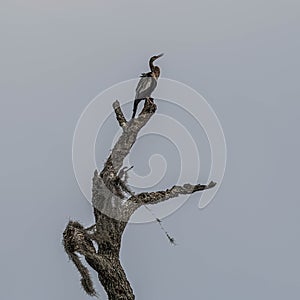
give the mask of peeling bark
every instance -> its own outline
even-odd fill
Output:
[[[185,194],[190,194],[214,187],[216,183],[212,182],[207,185],[196,184],[198,185],[186,184],[182,186],[175,186],[164,191],[150,192],[144,192],[136,195],[128,188],[122,167],[124,159],[129,153],[136,140],[138,133],[147,123],[156,111],[156,105],[147,98],[143,109],[138,118],[127,121],[121,109],[118,101],[113,102],[113,106],[118,123],[123,130],[121,135],[116,143],[101,172],[95,170],[93,179],[92,196],[92,201],[94,209],[95,224],[85,229],[80,223],[72,221],[69,222],[63,234],[63,241],[66,252],[75,265],[82,277],[81,282],[86,293],[92,296],[97,296],[87,268],[82,263],[76,253],[83,255],[87,263],[97,272],[99,280],[103,286],[108,296],[108,300],[134,300],[135,296],[119,259],[122,235],[127,224],[133,213],[141,206],[147,204],[155,204]],[[97,246],[96,250],[94,246],[93,240]]]

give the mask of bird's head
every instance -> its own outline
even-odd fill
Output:
[[[154,78],[155,76],[155,80],[156,78],[157,80],[160,75],[160,68],[158,66],[154,66],[153,63],[154,61],[163,56],[163,53],[160,54],[152,57],[151,56],[149,63],[153,76]]]
[[[154,61],[159,58],[163,56],[165,54],[162,53],[158,55],[152,57],[151,59],[153,59],[153,61]]]

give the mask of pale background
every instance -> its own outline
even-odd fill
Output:
[[[298,1],[286,0],[220,1],[116,1],[23,1],[1,0],[1,108],[0,112],[1,144],[1,203],[0,298],[7,300],[43,300],[89,299],[80,288],[79,275],[68,260],[61,243],[62,232],[69,218],[80,220],[84,225],[90,225],[93,219],[91,207],[79,190],[73,173],[71,151],[74,128],[83,109],[98,93],[115,83],[135,77],[146,69],[146,62],[151,55],[161,52],[167,53],[160,61],[163,76],[183,82],[193,87],[207,99],[219,117],[226,136],[228,151],[227,169],[222,186],[212,203],[202,211],[197,208],[198,198],[194,197],[174,214],[165,219],[164,224],[180,244],[174,248],[170,246],[156,224],[129,225],[124,236],[122,250],[122,262],[138,299],[147,300],[155,299],[258,300],[300,299],[299,227],[300,209],[298,189],[299,183],[299,99],[300,5]],[[102,299],[107,299],[102,289],[94,277],[95,285]],[[173,185],[170,179],[165,185]]]

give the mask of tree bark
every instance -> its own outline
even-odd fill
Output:
[[[122,235],[127,224],[133,213],[141,206],[147,204],[155,204],[178,196],[184,194],[190,194],[214,187],[216,183],[212,182],[207,185],[196,184],[198,185],[186,184],[182,186],[175,186],[164,191],[152,192],[145,192],[135,195],[126,184],[126,171],[122,168],[124,159],[129,153],[136,140],[138,133],[147,123],[156,111],[156,105],[147,98],[143,109],[138,118],[127,121],[124,116],[118,101],[113,102],[113,106],[116,116],[118,122],[123,131],[106,162],[102,171],[95,170],[93,179],[92,196],[92,201],[94,209],[95,224],[85,229],[80,223],[72,221],[69,222],[63,234],[63,241],[66,252],[77,268],[81,276],[81,283],[86,293],[92,296],[98,295],[95,290],[88,270],[82,263],[77,253],[81,254],[85,259],[89,266],[97,272],[99,280],[103,286],[108,296],[108,300],[134,300],[135,296],[121,264],[119,256],[120,252]]]

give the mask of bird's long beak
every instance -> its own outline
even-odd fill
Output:
[[[152,57],[151,60],[154,61],[163,56],[165,54],[162,53],[158,55]]]

